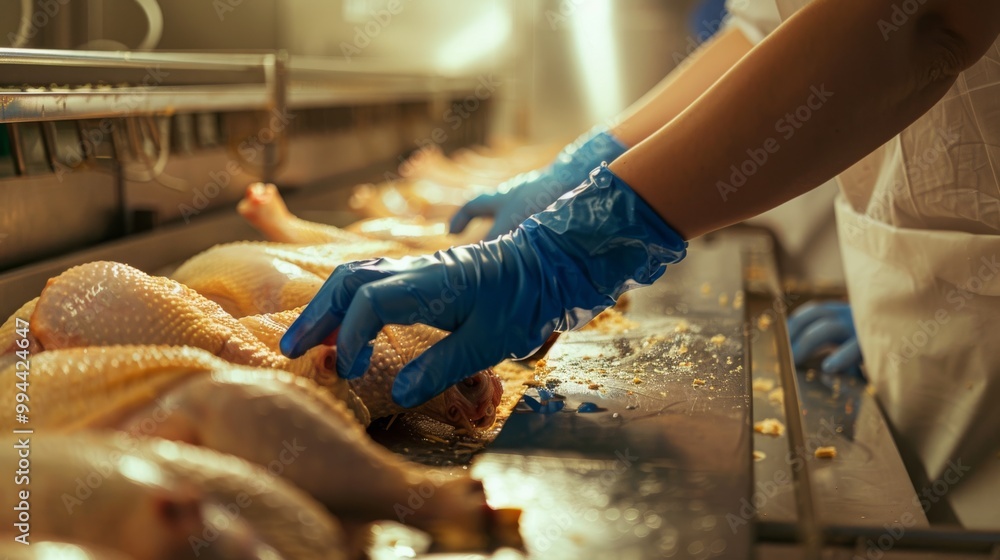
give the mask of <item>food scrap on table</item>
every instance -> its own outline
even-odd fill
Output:
[[[774,379],[762,378],[754,378],[752,382],[752,390],[755,391],[768,392],[774,389],[775,383]]]
[[[836,458],[837,454],[836,446],[823,446],[817,448],[814,453],[815,458],[830,459]]]
[[[638,323],[627,318],[620,311],[615,308],[608,308],[595,317],[580,330],[594,330],[604,333],[610,333],[627,332],[632,329],[637,327]]]
[[[758,433],[777,437],[783,435],[785,428],[784,424],[780,420],[769,418],[754,423],[754,431]]]

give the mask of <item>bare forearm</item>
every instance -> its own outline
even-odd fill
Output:
[[[994,0],[928,0],[902,26],[886,35],[877,22],[892,21],[893,0],[816,0],[770,36],[675,119],[614,162],[611,167],[684,236],[689,239],[758,214],[824,182],[888,140],[929,109],[948,90],[958,73],[979,58],[997,37],[1000,5]]]
[[[737,28],[729,28],[707,41],[686,59],[655,87],[623,112],[619,122],[611,128],[612,133],[627,146],[634,146],[654,133],[661,127],[678,115],[705,91],[751,49],[752,44]]]

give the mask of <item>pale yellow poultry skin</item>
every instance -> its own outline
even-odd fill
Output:
[[[337,243],[304,246],[262,242],[239,242],[215,246],[187,260],[171,274],[171,278],[191,288],[217,303],[233,317],[279,312],[306,305],[317,293],[325,280],[339,264],[381,256],[401,256],[411,252],[407,247],[387,242],[369,240],[364,243],[349,245]]]
[[[371,365],[363,376],[348,382],[352,390],[364,403],[374,419],[407,412],[417,412],[467,430],[488,428],[494,423],[503,391],[501,380],[491,369],[477,373],[416,408],[404,409],[391,400],[391,388],[397,373],[403,366],[426,349],[446,336],[445,331],[417,324],[408,326],[387,325],[375,339]],[[239,319],[255,336],[275,352],[279,352],[280,339],[301,312],[300,308],[277,313],[250,316]]]
[[[259,340],[245,327],[215,304],[188,287],[163,277],[154,277],[122,263],[99,261],[74,267],[49,281],[39,298],[30,319],[31,332],[45,350],[91,346],[137,344],[160,344],[201,348],[231,363],[243,365],[286,370],[315,381],[346,402],[362,422],[370,421],[369,413],[343,380],[326,367],[328,354],[334,350],[330,347],[317,347],[301,358],[291,360],[274,352]]]
[[[254,559],[267,547],[287,558],[345,560],[345,539],[339,525],[316,501],[290,484],[242,460],[206,449],[155,439],[139,442],[126,440],[111,433],[66,434],[32,435],[30,479],[31,541],[47,539],[76,541],[116,550],[135,560],[202,559]],[[7,437],[3,441],[0,458],[5,464],[17,464],[16,440]],[[13,527],[15,511],[8,506],[0,515],[5,527]],[[238,517],[225,524],[222,520],[231,504],[239,504]],[[15,484],[13,477],[4,479],[4,496]],[[205,540],[208,546],[193,546],[191,538]]]
[[[345,402],[364,425],[375,418],[405,411],[391,402],[391,386],[396,374],[411,359],[445,335],[443,331],[420,325],[386,328],[376,340],[376,351],[371,365],[365,375],[349,384],[335,373],[335,348],[321,345],[300,358],[292,360],[281,355],[277,348],[278,341],[296,315],[292,312],[266,317],[235,319],[218,305],[185,286],[167,278],[151,276],[121,263],[95,262],[75,267],[50,280],[34,307],[30,318],[31,332],[44,350],[92,346],[132,344],[157,344],[200,348],[230,363],[285,370],[314,381]],[[418,411],[441,421],[466,429],[485,428],[493,423],[503,388],[491,370],[475,374],[468,382],[454,386],[420,407]],[[359,394],[372,401],[365,404]]]
[[[33,429],[48,434],[110,428],[126,432],[119,440],[132,443],[161,438],[193,443],[266,467],[309,494],[338,516],[363,521],[398,518],[397,505],[407,503],[412,489],[434,489],[422,507],[400,520],[446,540],[461,537],[461,543],[476,543],[504,527],[495,524],[480,484],[467,478],[450,478],[402,459],[372,441],[343,404],[310,381],[282,371],[234,366],[198,348],[161,346],[106,346],[46,351],[33,359],[31,377]],[[0,427],[8,430],[16,427],[13,392],[0,393]],[[0,378],[14,379],[15,367],[10,365]]]
[[[420,254],[480,241],[487,232],[491,222],[484,220],[476,220],[461,234],[449,234],[444,220],[428,220],[421,216],[379,216],[357,221],[343,229],[329,225],[306,221],[291,213],[274,184],[255,183],[249,186],[238,206],[239,213],[270,241],[294,244],[315,245],[332,244],[336,246],[347,244],[357,252],[367,254],[352,259],[336,261],[336,264],[377,256],[401,256],[407,254]],[[386,244],[380,251],[371,251],[365,246],[371,246],[374,241]]]

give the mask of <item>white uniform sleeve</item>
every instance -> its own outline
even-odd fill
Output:
[[[728,14],[727,27],[734,26],[742,31],[747,38],[755,45],[761,41],[781,23],[781,17],[775,0],[727,0],[726,7]]]
[[[756,45],[772,32],[786,19],[803,6],[808,4],[810,0],[727,0],[726,5],[728,14],[727,26],[734,26],[740,29],[751,42]]]

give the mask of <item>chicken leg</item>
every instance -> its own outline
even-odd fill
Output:
[[[481,484],[464,477],[451,477],[405,461],[370,440],[366,432],[352,420],[344,404],[332,398],[311,381],[280,371],[248,368],[230,365],[200,349],[172,347],[120,346],[48,351],[35,358],[32,370],[33,428],[46,433],[108,428],[126,431],[121,440],[133,443],[157,436],[194,443],[256,463],[302,488],[340,517],[366,521],[392,519],[424,529],[443,540],[441,546],[485,546],[491,540],[517,539],[509,517],[487,508]],[[14,395],[0,392],[0,427],[14,428]],[[16,372],[12,368],[0,373],[0,378],[11,378]],[[412,494],[421,497],[421,506],[412,506]]]

